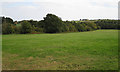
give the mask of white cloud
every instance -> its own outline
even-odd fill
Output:
[[[22,2],[26,0],[24,0],[0,0],[0,2]]]
[[[6,5],[2,7],[3,9],[3,15],[12,17],[15,20],[30,19],[34,19],[38,20],[43,19],[43,18],[47,13],[51,13],[55,14],[60,17],[64,20],[79,20],[80,18],[97,19],[103,18],[116,19],[118,18],[118,7],[117,9],[118,5],[118,0],[31,0],[27,1],[28,0],[12,0],[16,3],[10,2],[7,0],[3,0],[9,2],[7,3],[4,4]],[[19,2],[20,1],[21,1],[21,2]],[[22,3],[21,3],[22,2],[24,2]]]
[[[0,15],[2,15],[2,3],[0,3]]]

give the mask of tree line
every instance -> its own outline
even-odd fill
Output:
[[[47,14],[45,18],[44,16],[44,20],[37,21],[31,20],[14,21],[11,18],[7,17],[2,17],[2,33],[5,34],[25,34],[30,33],[35,34],[39,33],[37,34],[42,33],[54,33],[69,32],[79,32],[90,31],[100,29],[119,29],[118,26],[119,28],[118,20],[101,19],[97,20],[91,20],[85,19],[81,20],[81,19],[78,21],[61,21],[63,20],[59,17],[53,14]]]

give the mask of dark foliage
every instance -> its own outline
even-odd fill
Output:
[[[21,32],[22,34],[31,33],[32,29],[31,24],[27,21],[23,21],[21,24]]]
[[[2,18],[2,33],[5,34],[11,34],[13,33],[20,34],[33,33],[31,34],[40,33],[53,33],[68,32],[77,32],[90,31],[100,29],[120,29],[120,24],[118,24],[118,20],[116,20],[103,19],[95,20],[81,19],[78,21],[62,21],[62,19],[57,16],[53,14],[47,14],[45,18],[44,16],[44,20],[39,21],[29,20],[18,21],[14,21],[10,18],[6,17],[7,18],[3,17]]]
[[[99,20],[95,22],[97,25],[101,27],[101,29],[118,29],[118,24],[119,26],[118,21],[119,20],[111,20],[105,19],[107,20]]]
[[[51,14],[47,14],[46,17],[45,16],[43,23],[44,21],[44,26],[46,34],[47,33],[55,33],[62,32],[62,30],[63,24],[61,19],[55,15]]]

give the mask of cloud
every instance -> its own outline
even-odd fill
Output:
[[[3,15],[11,17],[15,20],[31,19],[40,20],[44,18],[47,13],[51,13],[55,14],[60,17],[64,20],[78,20],[82,18],[95,19],[107,18],[110,19],[117,19],[118,17],[118,15],[117,0],[88,0],[83,0],[85,1],[81,0],[36,0],[38,1],[34,0],[35,1],[31,0],[29,0],[34,2],[10,2],[6,3],[6,1],[2,7],[3,8],[2,12],[3,10]]]
[[[101,2],[91,1],[91,3],[90,1],[91,5],[95,6],[106,7],[111,7],[118,8],[118,2],[109,2],[111,1],[105,2]]]
[[[2,3],[0,3],[0,15],[2,15]]]

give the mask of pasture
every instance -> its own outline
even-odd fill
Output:
[[[3,65],[2,66],[3,70],[117,70],[118,68],[118,30],[98,30],[94,31],[83,32],[65,33],[47,34],[16,34],[6,35],[2,35],[2,61]]]

